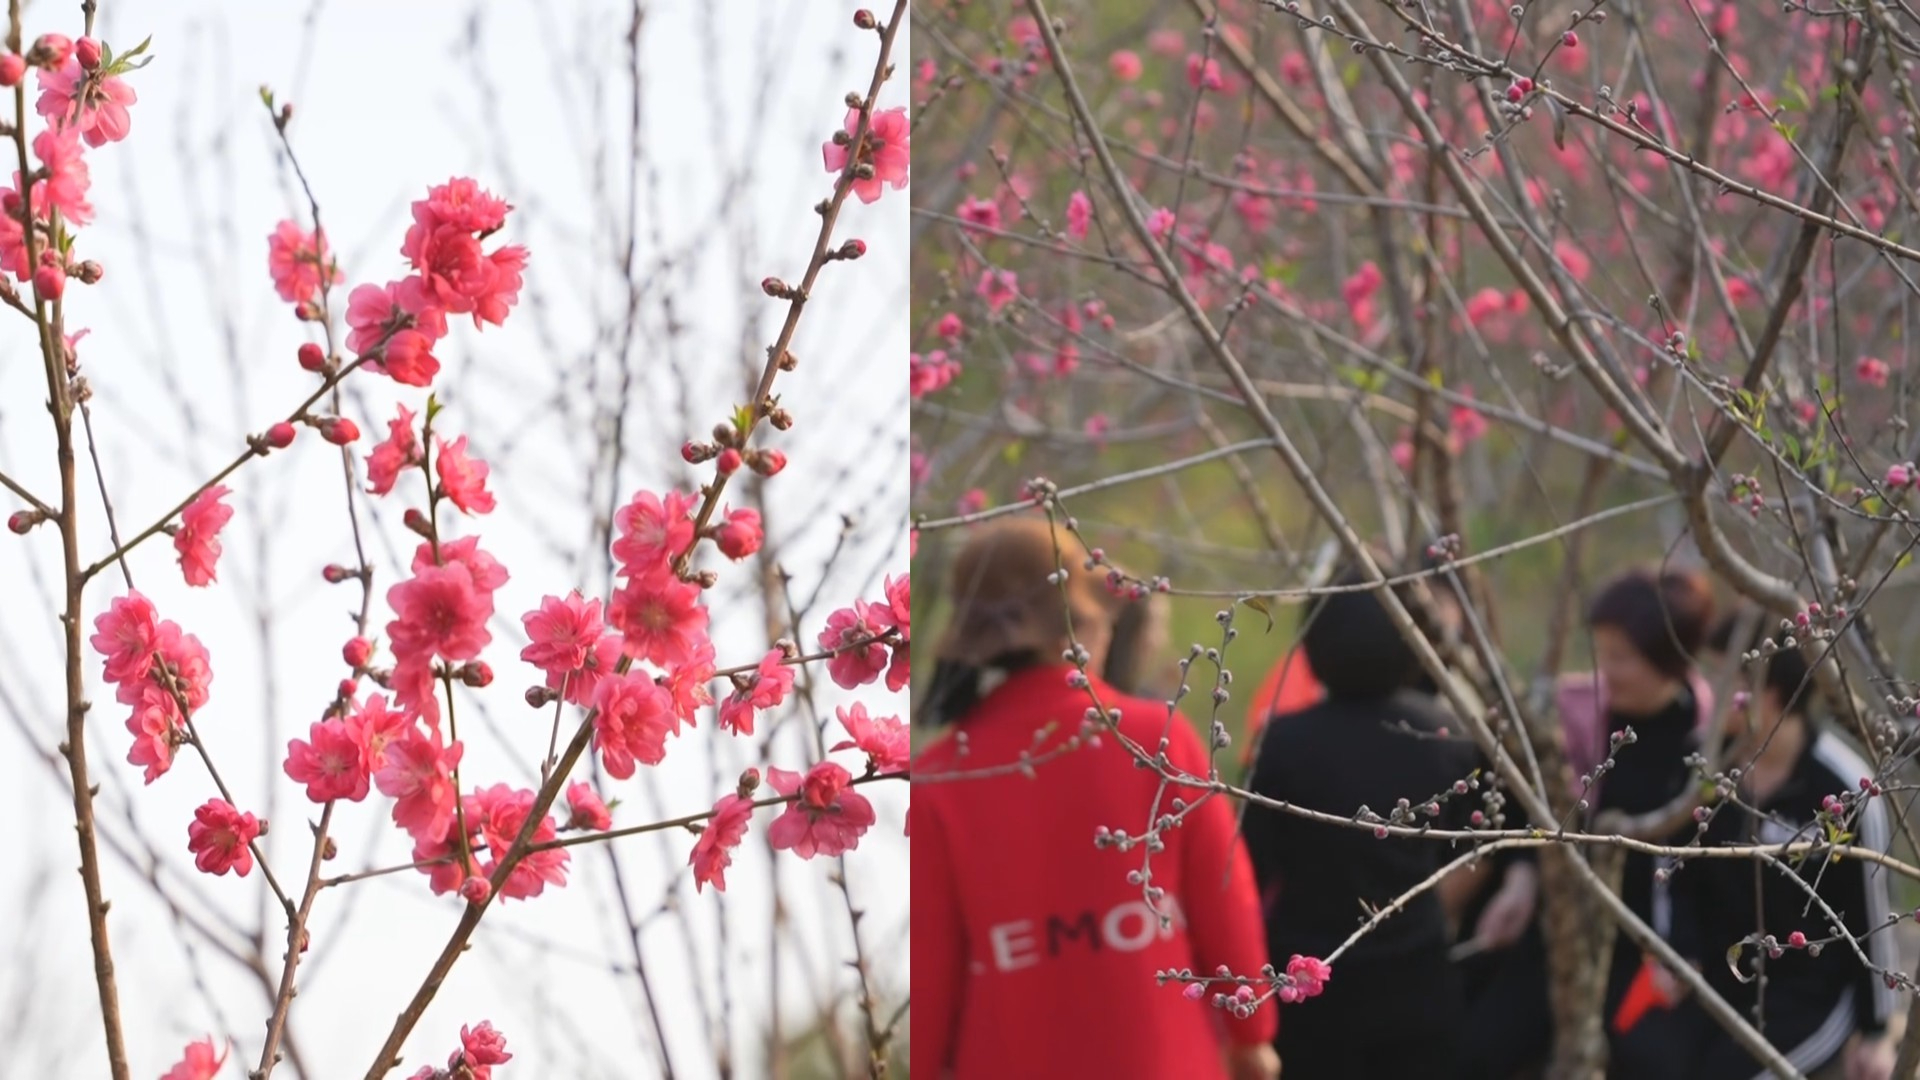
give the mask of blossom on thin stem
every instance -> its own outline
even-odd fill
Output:
[[[223,1044],[217,1052],[212,1036],[187,1044],[184,1058],[158,1080],[213,1080],[224,1065],[231,1048],[230,1044]]]
[[[364,742],[356,738],[353,728],[345,719],[328,719],[311,725],[308,740],[290,740],[283,770],[290,779],[305,785],[309,800],[320,805],[337,799],[358,802],[369,793],[370,777]]]
[[[370,493],[380,495],[391,493],[401,471],[421,463],[421,446],[413,425],[415,414],[402,403],[395,419],[389,422],[389,437],[376,446],[368,458],[367,464]]]
[[[189,849],[194,853],[196,867],[207,874],[223,875],[231,870],[239,877],[247,877],[253,866],[253,857],[248,845],[261,833],[260,824],[254,815],[239,810],[223,800],[214,797],[195,811],[195,820],[188,825]]]
[[[725,871],[731,864],[731,853],[743,841],[749,825],[753,808],[751,800],[736,793],[728,793],[715,804],[713,817],[707,821],[690,854],[689,863],[693,869],[697,892],[710,882],[718,891],[725,891]]]
[[[836,717],[851,739],[842,741],[829,749],[835,752],[846,749],[857,749],[867,754],[872,768],[877,773],[891,773],[904,771],[909,767],[911,756],[910,734],[904,722],[897,716],[870,718],[864,705],[858,702],[836,709]]]
[[[55,70],[41,70],[37,76],[42,93],[36,103],[36,112],[58,127],[71,127],[78,131],[89,146],[96,147],[126,138],[130,128],[129,107],[137,102],[137,93],[119,76],[101,76],[86,71],[77,57],[70,56]]]
[[[735,677],[737,689],[721,703],[718,718],[720,725],[740,735],[753,735],[756,712],[778,707],[791,690],[795,680],[795,668],[785,663],[785,652],[777,648],[768,651],[762,658],[755,671]]]
[[[476,515],[490,513],[496,506],[494,495],[484,487],[491,469],[486,463],[467,455],[468,436],[462,435],[450,443],[436,436],[438,452],[434,464],[446,497],[465,513]]]
[[[871,204],[880,198],[889,183],[897,191],[907,186],[911,160],[910,144],[911,128],[904,106],[872,112],[867,137],[863,144],[856,164],[872,166],[872,176],[864,179],[855,177],[851,190],[864,203]],[[851,138],[859,130],[860,110],[850,108],[843,124],[846,141],[830,140],[823,145],[823,157],[826,170],[837,174],[846,170],[851,156]]]
[[[805,860],[819,855],[836,856],[854,849],[867,828],[875,823],[876,815],[868,799],[849,788],[852,778],[846,769],[833,762],[822,762],[812,767],[805,776],[775,767],[768,768],[768,782],[779,794],[793,798],[785,810],[769,827],[769,839],[775,850],[790,850]]]
[[[233,516],[234,510],[220,501],[231,492],[223,485],[214,485],[201,492],[181,513],[181,522],[174,536],[174,544],[186,584],[203,588],[216,580],[216,565],[223,548],[216,537]]]
[[[304,230],[293,220],[281,220],[269,236],[269,272],[279,296],[288,303],[311,304],[323,287],[340,283],[341,275],[327,247],[324,233]]]

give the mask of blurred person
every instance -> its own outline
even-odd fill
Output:
[[[1205,779],[1209,756],[1190,723],[1160,703],[1124,696],[1095,674],[1079,689],[1080,671],[1062,658],[1077,639],[1088,672],[1104,670],[1116,603],[1083,564],[1074,538],[1033,517],[995,521],[974,534],[952,566],[953,617],[936,650],[936,669],[917,719],[949,729],[917,756],[913,849],[913,1070],[930,1079],[1083,1077],[1272,1080],[1281,1068],[1271,1046],[1277,1012],[1270,1003],[1243,1020],[1211,1004],[1215,989],[1194,1000],[1155,974],[1174,969],[1212,976],[1219,967],[1256,979],[1267,962],[1250,864],[1235,834],[1233,806],[1225,799],[1166,784],[1156,770],[1141,768],[1111,732],[1064,751],[1062,745],[1080,734],[1094,699],[1118,712],[1121,737],[1166,756],[1172,770]],[[1157,813],[1180,816],[1147,863],[1151,882],[1129,883],[1145,858],[1141,847],[1122,852],[1094,844],[1098,829],[1138,833]],[[1164,892],[1149,906],[1147,885]],[[975,773],[945,782],[941,773]]]
[[[1760,1029],[1794,1066],[1810,1076],[1826,1071],[1849,1080],[1886,1080],[1896,1057],[1887,1030],[1896,994],[1837,933],[1823,912],[1809,901],[1809,888],[1836,914],[1872,964],[1883,972],[1899,970],[1898,946],[1891,928],[1888,872],[1873,861],[1844,858],[1834,862],[1814,856],[1792,870],[1737,859],[1689,859],[1672,877],[1676,946],[1703,971],[1709,986]],[[1720,721],[1730,749],[1722,761],[1737,784],[1714,809],[1700,846],[1768,845],[1821,840],[1828,826],[1853,834],[1852,844],[1886,853],[1892,836],[1884,798],[1861,798],[1837,818],[1822,812],[1826,799],[1856,795],[1875,770],[1807,708],[1813,692],[1808,661],[1799,648],[1784,648],[1748,667],[1758,686],[1735,699]],[[1694,1080],[1740,1080],[1769,1073],[1706,1014],[1696,1008],[1691,1011],[1699,1037],[1685,1074]],[[1757,631],[1741,639],[1731,617],[1718,626],[1710,642],[1717,652],[1759,650],[1765,637],[1764,620],[1749,620]],[[1769,933],[1785,947],[1778,958],[1746,938]],[[1741,976],[1733,974],[1729,950],[1738,945]]]
[[[1177,669],[1168,656],[1171,611],[1170,598],[1162,593],[1150,593],[1141,599],[1123,603],[1114,621],[1108,653],[1101,676],[1111,687],[1128,696],[1162,700],[1172,697],[1177,683]]]
[[[1607,581],[1590,602],[1587,619],[1597,670],[1563,675],[1555,688],[1558,717],[1578,798],[1589,802],[1589,818],[1608,810],[1637,817],[1671,805],[1687,791],[1692,778],[1687,758],[1700,749],[1713,721],[1713,693],[1693,663],[1714,616],[1710,582],[1698,570],[1633,568]],[[1512,875],[1476,926],[1475,944],[1500,950],[1470,1011],[1459,1079],[1507,1078],[1547,1057],[1553,1038],[1546,952],[1538,921],[1538,875]],[[1621,932],[1609,962],[1603,1014],[1610,1045],[1608,1076],[1620,1080],[1648,1080],[1673,1074],[1686,1038],[1684,1021],[1674,1007],[1679,999],[1678,980]],[[1670,861],[1628,851],[1618,889],[1628,908],[1664,938],[1672,939],[1671,897],[1656,871]],[[1682,817],[1667,835],[1642,837],[1654,843],[1685,842],[1692,822]],[[1630,728],[1634,738],[1613,750],[1613,740]],[[1525,852],[1514,861],[1537,863],[1537,852]]]
[[[1364,805],[1384,815],[1406,799],[1419,823],[1452,829],[1467,827],[1474,797],[1454,794],[1456,783],[1471,779],[1480,755],[1446,710],[1416,686],[1420,672],[1415,655],[1372,590],[1323,594],[1304,616],[1302,650],[1325,692],[1321,701],[1269,723],[1248,786],[1255,793],[1302,808],[1350,818]],[[1375,928],[1338,959],[1320,994],[1284,1006],[1276,1045],[1290,1080],[1381,1080],[1448,1075],[1459,1016],[1457,974],[1448,960],[1445,915],[1439,895],[1429,889]],[[1244,826],[1262,896],[1269,951],[1280,968],[1297,956],[1324,959],[1361,926],[1369,911],[1394,901],[1453,857],[1443,843],[1410,838],[1378,839],[1370,829],[1326,824],[1257,804],[1248,804]],[[1351,568],[1335,580],[1342,586],[1367,580]]]

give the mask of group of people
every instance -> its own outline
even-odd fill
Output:
[[[1533,824],[1444,698],[1374,590],[1329,591],[1305,606],[1299,647],[1253,697],[1244,787],[1265,800],[1238,802],[1205,781],[1233,764],[1167,703],[1129,695],[1162,647],[1078,558],[1074,539],[1037,518],[1013,518],[979,528],[952,563],[951,617],[915,719],[943,730],[915,759],[912,1066],[925,1077],[1276,1078],[1511,1080],[1540,1074],[1555,1041],[1537,847],[1495,850],[1424,887],[1474,844],[1407,835],[1387,823],[1458,834]],[[1887,852],[1890,818],[1863,758],[1815,715],[1809,662],[1798,647],[1762,648],[1764,619],[1716,618],[1712,587],[1698,571],[1634,568],[1601,585],[1586,608],[1594,670],[1560,678],[1555,707],[1574,784],[1572,833],[1627,814],[1672,854],[1627,853],[1617,895],[1802,1074],[1880,1080],[1892,1072],[1896,957],[1885,868],[1828,851],[1775,859],[1688,857],[1693,848],[1837,841]],[[1623,932],[1614,943],[1602,1004],[1611,1078],[1714,1080],[1771,1075],[1699,1002],[1684,980]],[[1461,634],[1461,611],[1447,588],[1395,587],[1421,632],[1440,645]],[[1720,709],[1700,665],[1728,652],[1757,658],[1738,664],[1742,688]],[[1213,683],[1203,663],[1186,670],[1187,691],[1204,696]]]

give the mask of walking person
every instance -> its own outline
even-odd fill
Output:
[[[1011,1080],[1098,1077],[1114,1080],[1274,1080],[1281,1067],[1271,1047],[1277,1009],[1270,1003],[1243,1019],[1211,1003],[1221,986],[1195,1000],[1156,974],[1174,970],[1212,976],[1220,967],[1257,980],[1267,961],[1250,864],[1236,834],[1233,805],[1204,792],[1210,757],[1190,723],[1161,703],[1123,696],[1095,673],[1104,669],[1116,604],[1083,564],[1075,538],[1032,517],[998,520],[976,532],[952,566],[952,620],[936,650],[937,668],[916,719],[946,730],[916,757],[913,826],[913,1071],[932,1080]],[[1166,757],[1165,774],[1197,778],[1200,787],[1169,782],[1160,770],[1140,767],[1121,740]],[[1096,845],[1096,834],[1137,837],[1158,820],[1157,846]],[[1117,734],[1087,719],[1095,701],[1120,715]],[[1081,665],[1062,660],[1077,640]]]

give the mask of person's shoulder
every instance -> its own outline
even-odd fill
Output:
[[[912,767],[916,774],[927,774],[950,771],[956,768],[960,732],[953,728],[948,728],[929,740],[913,754]]]
[[[1856,788],[1862,779],[1875,775],[1872,766],[1856,749],[1834,732],[1821,728],[1809,743],[1801,763],[1809,782],[1823,794],[1837,794]]]

